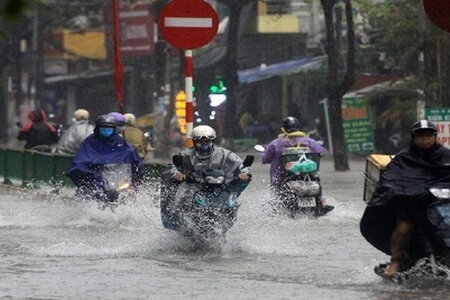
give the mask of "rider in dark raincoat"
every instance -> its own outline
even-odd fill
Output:
[[[416,256],[423,251],[424,240],[425,236],[423,231],[430,232],[428,229],[432,230],[426,216],[427,208],[433,199],[428,188],[450,183],[450,150],[437,143],[437,130],[434,124],[425,120],[420,120],[412,126],[412,139],[411,144],[396,155],[383,171],[378,185],[365,211],[360,224],[361,233],[374,247],[391,256],[391,260],[384,270],[382,275],[389,280],[398,272],[402,270]]]
[[[142,180],[144,169],[142,161],[134,148],[126,142],[124,138],[116,132],[117,125],[113,116],[103,115],[97,118],[94,133],[87,137],[82,143],[76,155],[73,160],[71,168],[67,174],[72,180],[78,188],[82,188],[83,191],[94,192],[105,192],[105,183],[102,174],[102,169],[106,166],[110,165],[127,164],[131,165],[132,179],[133,186],[138,185]]]

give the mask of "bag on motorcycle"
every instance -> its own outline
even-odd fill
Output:
[[[299,180],[287,181],[286,184],[289,188],[291,190],[300,196],[312,196],[316,195],[320,193],[320,184],[316,181],[311,179],[308,173],[306,175],[303,180]]]
[[[295,174],[304,173],[308,173],[317,171],[317,164],[312,160],[307,158],[305,154],[302,154],[298,161],[291,163],[286,164],[286,169],[291,173]]]

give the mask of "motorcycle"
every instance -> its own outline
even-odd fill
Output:
[[[322,206],[322,188],[320,182],[319,169],[321,154],[310,152],[309,147],[288,147],[283,152],[280,158],[281,167],[283,172],[283,178],[277,190],[278,205],[280,209],[285,210],[291,217],[295,217],[300,213],[317,217],[325,214],[332,209],[332,206]],[[254,149],[259,152],[265,152],[265,147],[261,145],[255,145]]]
[[[96,201],[100,203],[102,207],[109,206],[116,206],[124,202],[131,197],[132,189],[131,191],[132,183],[132,168],[130,164],[106,164],[108,165],[98,166],[103,182],[103,187],[94,186],[94,182],[90,182],[86,185],[79,187],[76,192],[77,198]]]
[[[241,169],[236,169],[234,172],[228,173],[218,169],[210,169],[202,171],[196,172],[191,172],[187,175],[186,182],[181,184],[177,190],[174,199],[173,205],[165,206],[161,203],[163,219],[167,210],[171,211],[177,221],[177,227],[164,226],[167,228],[175,230],[181,233],[182,235],[191,237],[195,242],[199,242],[203,244],[210,244],[218,241],[223,242],[227,232],[234,224],[240,204],[237,200],[240,194],[246,187],[248,183],[239,182],[237,175]],[[180,154],[173,156],[173,163],[177,168],[182,169],[183,163],[183,158]],[[248,155],[245,159],[242,164],[244,168],[252,165],[255,156]]]
[[[433,187],[429,189],[431,201],[427,208],[426,215],[426,222],[416,229],[411,241],[409,256],[402,264],[399,272],[394,275],[393,282],[401,282],[414,277],[447,278],[450,274],[450,188],[446,187]],[[389,264],[380,264],[373,269],[376,275],[383,276],[384,270]],[[368,220],[371,218],[365,212],[361,223],[365,222],[364,217]],[[365,226],[373,226],[369,222]],[[381,250],[381,248],[374,245]]]

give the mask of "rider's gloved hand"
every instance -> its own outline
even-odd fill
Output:
[[[252,181],[251,180],[252,175],[247,173],[241,173],[238,175],[238,179],[241,181],[246,182]]]
[[[182,173],[177,172],[177,173],[171,178],[177,181],[180,181],[181,182],[186,180],[186,175]]]

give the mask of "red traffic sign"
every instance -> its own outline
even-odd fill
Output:
[[[217,32],[219,23],[217,14],[210,4],[202,0],[171,0],[162,10],[159,16],[158,25],[160,31],[165,40],[172,45],[178,48],[186,50],[198,48],[205,45],[213,39]]]
[[[425,12],[433,23],[440,28],[445,31],[450,32],[450,0],[423,0],[423,4]]]

